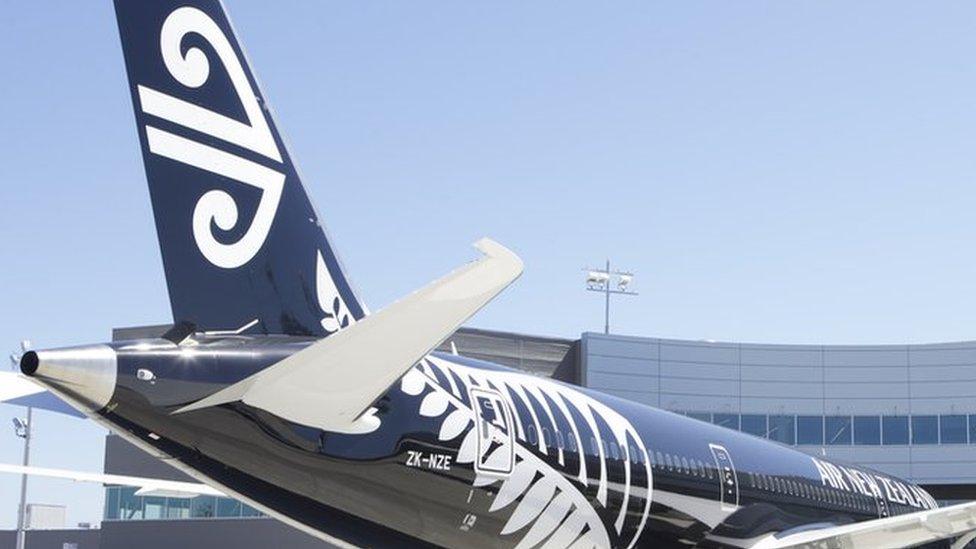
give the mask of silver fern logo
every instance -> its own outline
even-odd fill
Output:
[[[475,487],[499,485],[489,512],[511,512],[500,534],[518,539],[517,549],[529,548],[546,541],[546,547],[634,547],[648,518],[652,495],[652,480],[648,454],[638,432],[626,418],[602,403],[570,387],[515,372],[480,370],[430,356],[401,379],[401,390],[407,394],[421,398],[420,415],[441,420],[438,438],[443,442],[460,440],[456,463],[473,465]],[[472,390],[499,396],[512,420],[505,429],[505,420],[488,421],[479,412]],[[588,442],[597,470],[587,470],[587,459],[567,460],[567,454],[585,455]],[[624,482],[610,490],[610,467],[622,467]],[[551,435],[547,426],[563,426],[567,439],[564,444]],[[511,472],[498,474],[509,463]],[[590,501],[595,498],[600,510]]]
[[[319,306],[325,314],[320,323],[328,336],[349,326],[355,322],[355,318],[350,314],[346,305],[341,297],[331,274],[321,252],[317,252],[316,265],[316,290]]]

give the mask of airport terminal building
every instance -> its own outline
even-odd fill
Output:
[[[460,354],[499,363],[732,428],[799,448],[805,452],[860,464],[915,481],[943,502],[976,499],[976,342],[921,345],[856,346],[778,345],[665,339],[584,333],[579,339],[565,339],[462,328],[451,340]],[[134,489],[106,485],[104,521],[97,531],[32,532],[30,549],[118,549],[131,547],[136,539],[141,549],[170,547],[209,548],[218,544],[236,547],[320,548],[329,545],[293,530],[229,498],[199,497],[188,500],[137,496]],[[183,480],[188,477],[110,434],[106,442],[105,473]],[[115,331],[118,340],[153,333],[159,327]],[[0,532],[0,549],[13,548],[13,537]]]

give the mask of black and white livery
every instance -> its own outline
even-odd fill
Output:
[[[314,208],[221,3],[217,0],[115,0],[118,22],[174,318],[172,329],[162,338],[24,353],[20,363],[22,374],[107,428],[201,481],[200,485],[116,477],[103,481],[141,486],[148,493],[219,493],[233,496],[301,530],[342,546],[409,546],[549,548],[722,547],[774,548],[808,544],[843,547],[901,547],[959,538],[976,528],[976,509],[967,505],[942,510],[922,488],[882,473],[809,456],[771,442],[634,403],[482,362],[432,351],[522,273],[522,261],[509,250],[488,238],[475,244],[482,257],[372,315],[354,291]],[[78,478],[70,472],[44,470],[33,473]],[[341,207],[341,196],[330,194],[328,208]],[[32,390],[10,390],[11,398],[25,398]]]

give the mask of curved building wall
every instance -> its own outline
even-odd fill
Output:
[[[917,345],[861,346],[744,344],[629,337],[587,333],[581,339],[580,368],[583,385],[624,398],[718,423],[798,447],[804,451],[862,464],[927,485],[955,485],[958,497],[976,497],[976,464],[976,342]]]

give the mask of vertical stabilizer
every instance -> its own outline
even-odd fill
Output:
[[[324,231],[221,3],[217,0],[115,0],[116,11],[174,320],[192,323],[202,330],[233,330],[251,324],[247,332],[326,336],[362,318],[366,311],[355,294]]]

